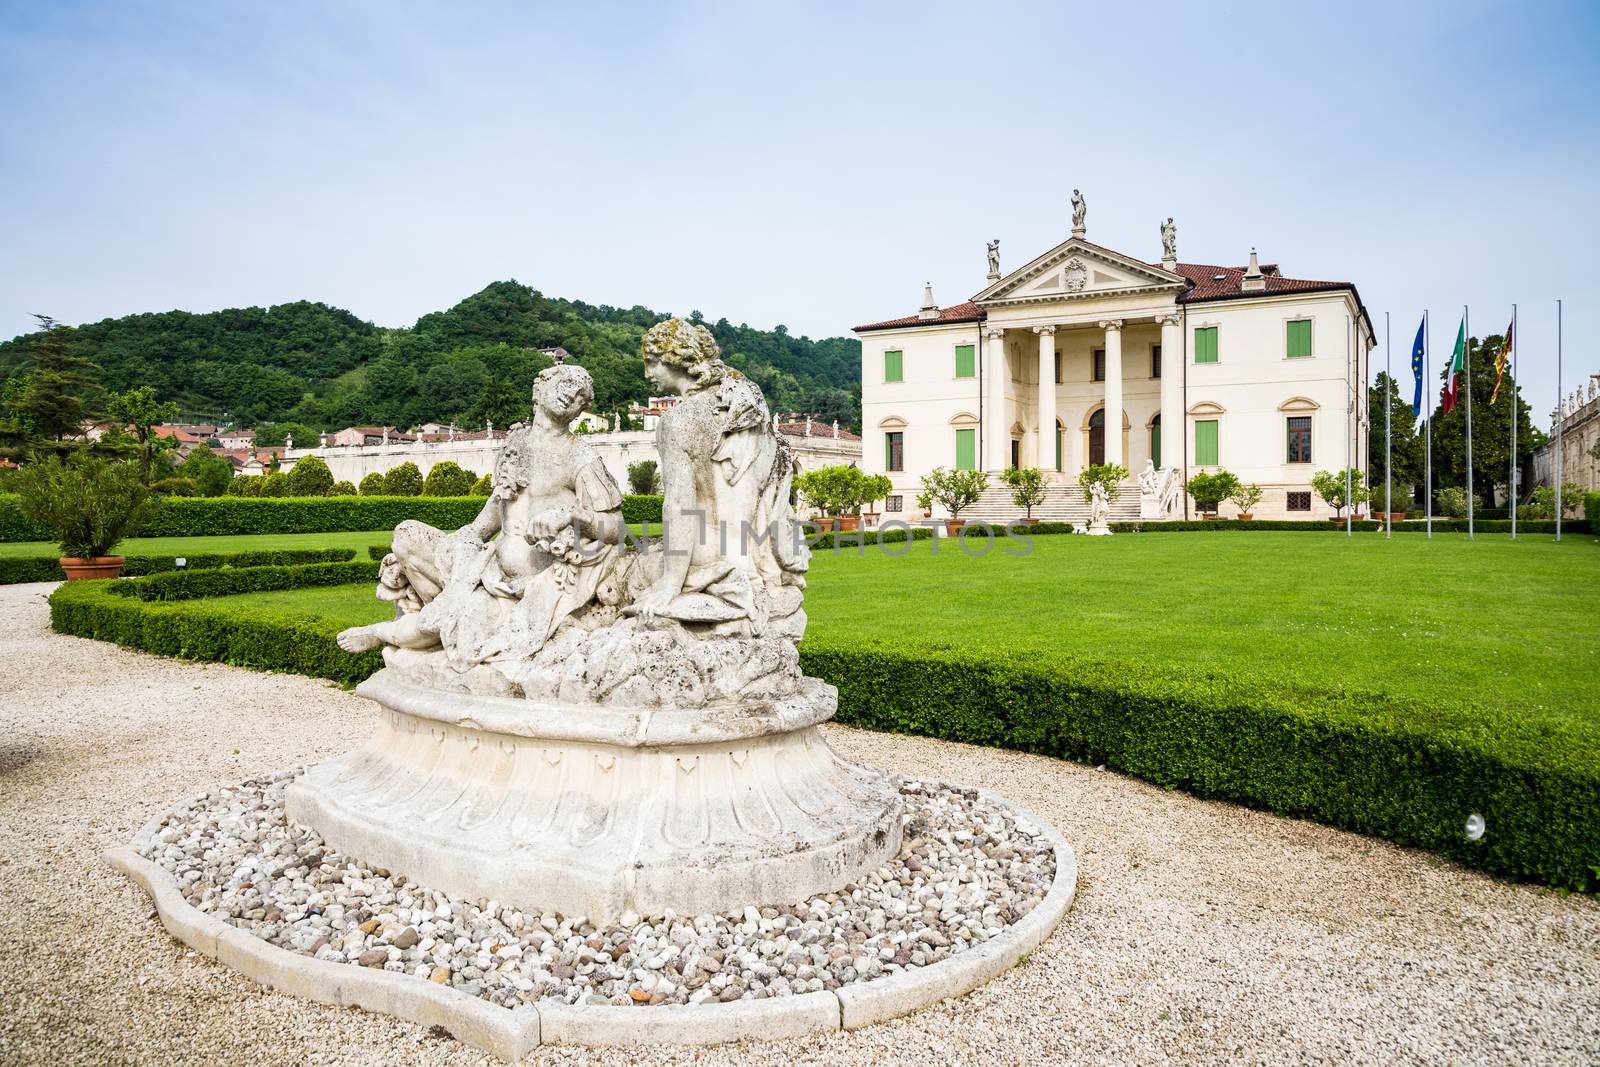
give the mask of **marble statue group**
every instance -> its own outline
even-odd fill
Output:
[[[418,521],[402,522],[381,565],[378,596],[396,605],[396,619],[343,631],[338,640],[348,652],[383,646],[387,667],[425,684],[483,694],[582,699],[604,703],[696,703],[754,695],[781,696],[799,681],[795,644],[804,633],[803,592],[810,554],[788,505],[794,464],[757,387],[722,361],[714,340],[705,327],[671,319],[647,332],[643,345],[645,374],[656,388],[684,398],[664,415],[658,429],[664,501],[662,537],[651,544],[630,536],[621,516],[622,493],[596,454],[569,426],[593,399],[590,375],[580,366],[560,363],[541,372],[533,387],[534,419],[510,430],[497,460],[490,496],[475,521],[449,535]]]

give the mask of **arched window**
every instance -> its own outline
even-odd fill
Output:
[[[1158,470],[1162,466],[1161,453],[1161,417],[1158,412],[1150,422],[1149,438],[1150,444],[1150,453],[1151,461]]]

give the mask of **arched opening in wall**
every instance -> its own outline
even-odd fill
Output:
[[[1102,465],[1105,461],[1105,417],[1104,408],[1096,410],[1089,418],[1089,443],[1088,447],[1089,465]]]
[[[1060,472],[1064,470],[1064,435],[1065,427],[1063,421],[1058,418],[1055,423],[1054,438],[1054,470]]]
[[[1159,413],[1153,416],[1149,424],[1149,454],[1153,465],[1158,469],[1162,467],[1161,438],[1161,417]]]

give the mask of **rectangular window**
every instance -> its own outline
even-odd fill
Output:
[[[886,453],[885,464],[885,470],[893,472],[899,472],[904,470],[903,461],[903,431],[892,431],[885,434]]]
[[[898,513],[903,511],[903,496],[898,494],[890,494],[885,499],[885,512],[890,513]]]
[[[956,469],[971,470],[976,469],[976,429],[956,429]]]
[[[1305,358],[1312,356],[1312,324],[1310,320],[1297,320],[1286,323],[1286,358]]]
[[[1310,416],[1297,416],[1287,418],[1287,451],[1286,460],[1290,463],[1312,463],[1311,445],[1312,441],[1312,421]]]
[[[975,346],[968,344],[966,345],[958,345],[955,350],[955,378],[972,378],[976,376]]]
[[[1054,353],[1054,380],[1056,384],[1062,384],[1064,380],[1063,373],[1063,358],[1060,352]]]
[[[1198,364],[1218,362],[1218,327],[1211,327],[1197,328],[1194,332],[1195,351],[1194,356],[1194,362]]]
[[[1150,376],[1153,380],[1162,378],[1162,352],[1161,345],[1157,344],[1151,346]]]
[[[1219,464],[1218,430],[1218,421],[1214,420],[1196,420],[1195,425],[1195,463],[1201,466],[1214,466]]]
[[[1095,382],[1103,382],[1105,378],[1105,349],[1093,349],[1092,354],[1092,361],[1091,380]]]
[[[1293,512],[1298,511],[1309,512],[1311,508],[1311,493],[1307,491],[1291,491],[1286,494],[1287,498],[1287,510]]]
[[[889,350],[884,352],[884,381],[889,382],[903,382],[903,352],[899,350]]]

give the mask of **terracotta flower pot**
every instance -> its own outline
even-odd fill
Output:
[[[1026,524],[1036,524],[1042,521],[1037,517],[1025,517],[1015,521]]]
[[[1219,517],[1218,513],[1213,511],[1211,512],[1201,511],[1198,516],[1203,520],[1208,521],[1217,520]]]
[[[1406,515],[1405,511],[1400,511],[1396,512],[1388,512],[1387,517],[1390,522],[1400,522],[1405,521]]]
[[[1240,521],[1249,521],[1253,519],[1253,512],[1242,512],[1236,517]]]
[[[946,532],[948,536],[958,536],[960,529],[965,525],[967,520],[957,519],[950,519],[945,522]]]
[[[69,581],[101,579],[118,577],[125,563],[125,556],[103,556],[94,558],[62,557],[58,561]]]
[[[859,515],[842,515],[837,517],[837,530],[841,532],[851,532],[858,529],[859,519]]]

